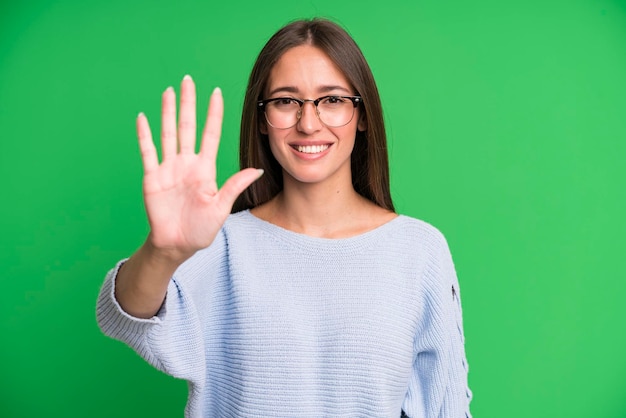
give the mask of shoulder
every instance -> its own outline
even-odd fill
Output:
[[[226,239],[229,237],[235,237],[241,234],[248,236],[254,232],[252,231],[259,229],[259,220],[251,214],[250,210],[242,210],[242,211],[230,214],[222,227],[221,234],[225,235]]]
[[[228,216],[224,224],[224,228],[227,228],[240,225],[243,225],[247,223],[251,220],[250,215],[251,215],[250,210],[246,209],[238,212],[232,213]]]
[[[254,252],[260,242],[266,242],[272,234],[272,225],[254,216],[250,210],[244,210],[229,215],[220,232],[223,238],[225,246],[227,247],[229,252],[236,251],[250,251]]]
[[[394,245],[396,250],[405,254],[405,257],[412,259],[420,266],[419,271],[424,286],[448,288],[456,279],[455,269],[448,243],[443,233],[436,227],[425,221],[404,215],[400,215],[394,222],[394,230],[391,235],[395,241]]]
[[[393,227],[393,234],[396,238],[406,240],[415,243],[419,243],[438,248],[443,247],[447,248],[447,242],[445,237],[439,229],[426,221],[405,215],[401,214],[390,223]]]
[[[214,239],[210,246],[200,250],[193,256],[179,267],[179,271],[194,270],[219,263],[223,263],[227,257],[231,246],[232,241],[245,240],[249,240],[251,229],[251,221],[248,210],[229,215]]]

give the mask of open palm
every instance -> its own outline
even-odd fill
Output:
[[[235,200],[239,194],[260,176],[261,171],[249,168],[236,173],[219,190],[216,183],[216,160],[220,137],[223,115],[223,101],[221,92],[217,87],[212,93],[199,153],[195,153],[196,137],[196,96],[194,81],[188,75],[182,80],[179,119],[176,124],[176,99],[174,91],[171,87],[164,92],[162,98],[162,127],[161,132],[162,162],[159,161],[147,119],[142,113],[137,118],[137,130],[144,170],[143,190],[146,210],[151,230],[149,239],[154,247],[185,257],[192,255],[196,251],[210,245],[230,212]]]

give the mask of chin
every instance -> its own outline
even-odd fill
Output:
[[[310,171],[304,170],[295,170],[291,172],[284,170],[285,181],[288,178],[294,182],[309,185],[326,183],[327,184],[334,184],[338,182],[342,176],[339,171],[337,171],[330,173],[327,171],[322,173],[319,168]]]
[[[324,176],[311,174],[312,175],[307,175],[303,174],[297,175],[288,174],[288,175],[293,181],[297,183],[308,184],[316,184],[325,182],[329,178]]]

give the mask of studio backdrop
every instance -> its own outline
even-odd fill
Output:
[[[225,99],[225,119],[218,163],[220,183],[237,170],[239,118],[247,79],[256,56],[273,31],[295,19],[322,16],[340,23],[356,39],[373,69],[383,102],[389,142],[393,196],[398,212],[431,222],[447,236],[461,285],[473,413],[476,418],[626,418],[625,240],[626,232],[626,3],[620,0],[478,1],[329,1],[138,1],[6,0],[0,3],[0,354],[0,416],[9,418],[52,417],[180,417],[186,402],[187,385],[153,369],[128,347],[101,334],[95,322],[95,300],[106,272],[140,245],[148,232],[141,194],[142,169],[134,129],[135,115],[145,112],[158,139],[161,92],[171,84],[178,91],[182,76],[190,73],[198,85],[200,126],[212,88],[221,86]]]

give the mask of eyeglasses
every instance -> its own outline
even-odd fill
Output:
[[[317,116],[322,123],[329,127],[340,127],[348,124],[354,116],[355,110],[359,103],[363,101],[361,96],[324,96],[314,100],[310,99],[298,99],[290,97],[280,97],[262,100],[257,103],[259,109],[264,111],[265,117],[269,125],[277,129],[287,129],[295,126],[302,116],[302,110],[305,103],[310,101],[315,107]]]

